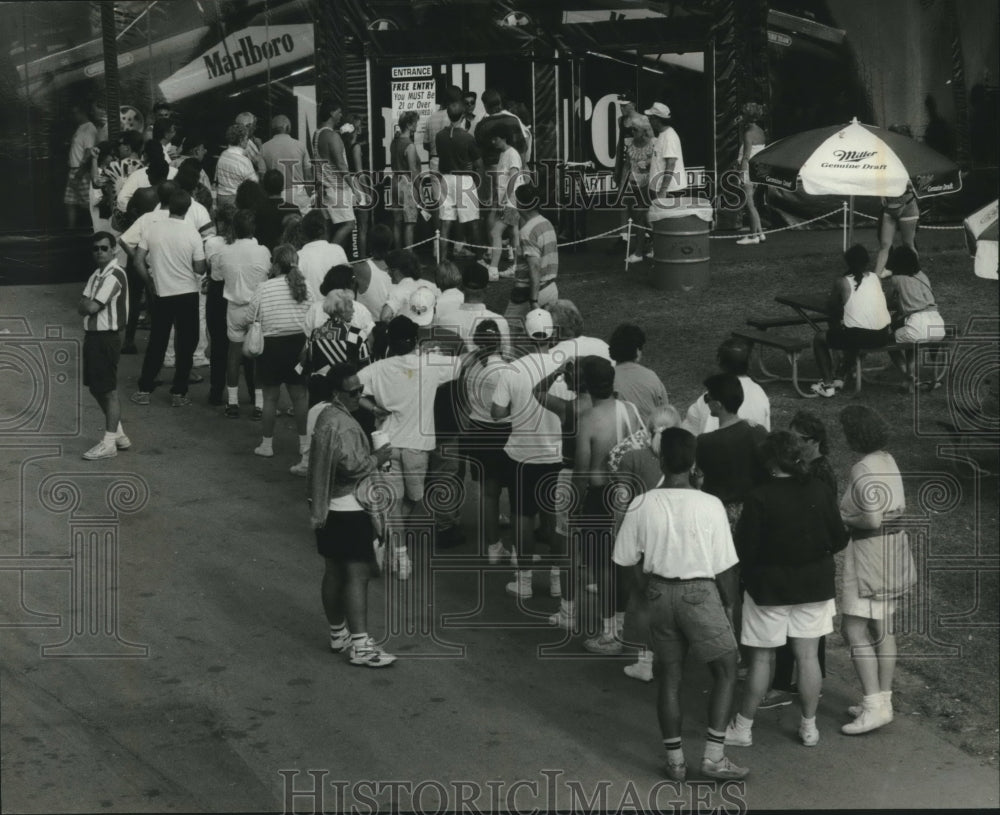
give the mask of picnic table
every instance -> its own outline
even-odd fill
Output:
[[[805,294],[785,295],[779,295],[774,298],[777,303],[790,307],[808,324],[812,327],[815,332],[820,333],[824,330],[818,323],[828,321],[830,317],[828,306],[828,294],[819,295],[812,293]]]

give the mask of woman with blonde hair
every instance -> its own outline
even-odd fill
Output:
[[[308,450],[308,438],[306,431],[308,397],[304,375],[300,374],[299,362],[306,339],[305,324],[311,305],[305,280],[298,267],[298,254],[291,245],[283,244],[276,247],[272,255],[271,278],[258,286],[248,305],[246,323],[260,322],[264,340],[264,350],[257,359],[257,379],[263,390],[263,423],[261,444],[254,450],[255,454],[265,457],[273,457],[273,438],[277,405],[281,384],[285,385],[293,405],[296,424],[299,436],[299,454]]]
[[[625,126],[631,133],[631,142],[626,144],[621,177],[618,181],[619,189],[625,193],[626,217],[646,226],[649,203],[649,175],[654,143],[654,135],[648,117],[640,114],[633,114],[626,121]],[[643,261],[646,242],[646,232],[640,229],[635,232],[632,247],[632,253],[628,259],[629,264]]]
[[[751,234],[736,241],[737,245],[755,245],[765,241],[766,237],[762,229],[760,217],[754,201],[755,185],[749,180],[749,160],[763,149],[766,143],[766,133],[759,123],[766,113],[763,105],[753,102],[744,104],[742,110],[741,121],[744,125],[740,151],[738,159],[746,201],[745,206],[750,218]]]

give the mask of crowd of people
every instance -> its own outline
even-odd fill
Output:
[[[830,438],[821,420],[803,410],[786,429],[772,429],[769,397],[748,375],[751,347],[739,338],[722,342],[702,395],[681,414],[657,373],[641,364],[646,337],[641,327],[623,322],[606,340],[586,334],[584,316],[557,289],[559,256],[554,225],[537,209],[538,191],[528,182],[490,199],[495,238],[510,230],[516,253],[513,286],[503,315],[487,309],[484,296],[495,274],[495,251],[484,265],[459,255],[424,268],[417,254],[398,245],[399,225],[373,225],[366,238],[372,257],[351,265],[339,242],[344,222],[324,207],[284,209],[286,177],[268,164],[280,155],[306,171],[308,159],[279,120],[275,139],[249,150],[252,121],[230,125],[213,192],[205,188],[197,155],[168,162],[172,124],[165,118],[142,147],[125,137],[119,150],[140,151],[146,162],[125,177],[114,198],[128,217],[94,233],[95,269],[78,306],[84,321],[84,380],[106,416],[105,435],[83,458],[103,460],[132,445],[122,426],[117,377],[119,353],[137,352],[133,317],[144,294],[151,328],[132,404],[150,410],[167,349],[174,348],[171,406],[184,409],[200,344],[210,367],[209,402],[230,419],[240,419],[240,372],[262,434],[255,455],[273,458],[280,388],[286,388],[298,438],[292,475],[306,477],[317,550],[326,562],[321,591],[332,651],[346,653],[350,664],[380,669],[395,661],[369,634],[367,583],[383,567],[394,580],[423,579],[414,565],[430,555],[416,533],[433,523],[435,547],[466,544],[460,509],[466,475],[479,484],[475,544],[485,563],[515,568],[506,591],[519,602],[534,596],[539,571],[558,605],[548,622],[575,634],[581,630],[583,597],[595,593],[602,626],[582,646],[594,654],[620,654],[631,645],[639,650],[627,676],[660,683],[657,707],[670,778],[682,781],[687,771],[681,740],[680,682],[687,653],[708,665],[712,678],[702,774],[719,779],[743,778],[749,771],[724,756],[724,745],[749,746],[756,709],[795,680],[801,708],[800,737],[805,746],[817,745],[816,711],[822,682],[823,638],[833,630],[835,554],[846,549],[839,607],[864,696],[842,732],[864,733],[890,722],[895,645],[890,625],[894,601],[871,587],[871,563],[860,576],[852,552],[897,540],[891,522],[904,508],[901,477],[887,446],[889,426],[873,410],[854,404],[839,413],[846,444],[860,456],[838,503],[838,484],[826,458]],[[449,143],[472,156],[463,102],[455,99],[437,136],[437,160],[447,168]],[[340,167],[350,154],[336,130],[340,108],[325,108],[313,151]],[[515,131],[497,124],[491,137],[498,165],[517,152]],[[856,297],[869,271],[853,249],[847,259]],[[733,712],[738,663],[748,669],[742,698]],[[908,283],[897,287],[905,303],[921,295]],[[507,492],[510,532],[504,534],[503,493]],[[431,488],[454,500],[427,501]],[[340,177],[323,175],[322,186],[337,187]]]

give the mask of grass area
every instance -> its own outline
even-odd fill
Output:
[[[963,343],[942,389],[913,396],[897,392],[897,381],[884,372],[882,383],[867,383],[858,396],[802,400],[787,383],[768,383],[774,429],[786,427],[793,414],[804,407],[817,413],[827,424],[832,439],[831,461],[843,484],[856,455],[847,449],[836,418],[840,409],[855,399],[880,411],[895,427],[889,447],[904,474],[908,510],[923,533],[915,547],[927,556],[928,587],[912,596],[912,606],[896,623],[903,628],[897,698],[901,715],[921,715],[935,722],[949,739],[968,752],[996,763],[998,744],[998,705],[997,568],[966,568],[973,558],[996,558],[998,551],[998,497],[996,476],[976,480],[970,467],[947,460],[948,438],[930,435],[941,431],[936,421],[952,421],[955,405],[975,405],[984,373],[997,370],[998,284],[974,277],[969,255],[962,249],[936,247],[927,239],[921,256],[944,319],[966,337],[975,317],[975,330],[988,336]],[[593,254],[564,257],[559,294],[574,301],[584,316],[587,335],[607,338],[618,323],[628,320],[643,327],[648,337],[643,361],[661,375],[673,403],[683,411],[702,391],[701,380],[714,371],[714,350],[733,328],[744,326],[748,316],[779,315],[788,310],[772,301],[781,293],[826,292],[843,265],[838,253],[807,248],[837,244],[828,238],[804,243],[803,252],[784,258],[769,245],[749,255],[718,251],[707,287],[686,293],[656,291],[645,280],[649,263],[624,273],[619,256]],[[833,635],[830,650],[842,653],[841,676],[853,683],[840,635]],[[996,425],[980,442],[996,462]],[[490,305],[502,313],[504,292],[497,291]],[[803,363],[805,377],[814,371],[808,351]],[[781,330],[810,337],[808,326]],[[859,236],[870,245],[870,232]]]

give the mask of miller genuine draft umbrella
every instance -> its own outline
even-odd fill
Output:
[[[894,197],[903,195],[909,183],[919,198],[956,192],[962,188],[959,166],[938,152],[907,136],[858,122],[855,117],[850,124],[816,129],[786,137],[768,146],[749,160],[750,181],[792,191],[800,186],[803,192],[813,195],[839,195],[848,197],[853,216],[853,197],[858,196]]]

